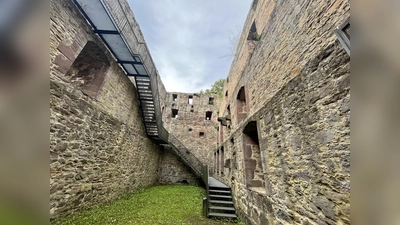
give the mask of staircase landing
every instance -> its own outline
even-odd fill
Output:
[[[210,177],[208,178],[209,186],[212,187],[226,188],[230,188],[230,187],[224,184],[218,180],[212,177]]]

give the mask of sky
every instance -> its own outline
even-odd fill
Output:
[[[155,1],[133,0],[128,0],[131,8],[140,27],[162,80],[168,92],[180,92],[193,93],[210,88],[213,83],[219,79],[227,77],[233,57],[224,57],[230,54],[230,38],[241,32],[244,23],[251,5],[252,0],[163,0]]]

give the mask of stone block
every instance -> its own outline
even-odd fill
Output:
[[[335,214],[334,204],[330,201],[324,196],[317,196],[313,198],[313,202],[322,212],[325,216],[329,218],[334,220],[336,219]]]

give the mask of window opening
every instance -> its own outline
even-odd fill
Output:
[[[178,111],[179,110],[175,109],[170,110],[172,111],[172,118],[178,118]]]
[[[206,120],[211,120],[212,116],[212,112],[208,111],[206,113]]]
[[[188,104],[193,104],[193,96],[189,96],[188,100]]]
[[[243,129],[243,149],[244,159],[245,175],[245,179],[247,187],[254,187],[258,188],[265,187],[265,183],[261,159],[260,149],[258,136],[257,123],[256,121],[252,121]]]
[[[110,65],[108,60],[104,53],[97,44],[89,40],[80,53],[74,61],[70,68],[65,75],[68,79],[72,85],[82,90],[82,92],[92,97],[96,97],[100,91],[104,81],[108,69]]]
[[[214,98],[210,97],[209,100],[209,105],[214,105]]]
[[[256,24],[254,20],[253,22],[248,35],[247,40],[256,40],[256,41],[260,40],[260,36],[257,32]]]
[[[174,94],[172,95],[173,101],[177,101],[177,94]]]

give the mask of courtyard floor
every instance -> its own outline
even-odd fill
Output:
[[[129,195],[125,197],[107,204],[94,207],[93,208],[59,220],[53,221],[53,225],[87,225],[116,224],[127,225],[129,224],[146,225],[222,225],[243,224],[239,221],[209,219],[202,217],[202,198],[205,197],[205,190],[201,187],[182,185],[163,185],[161,186],[154,186]]]

